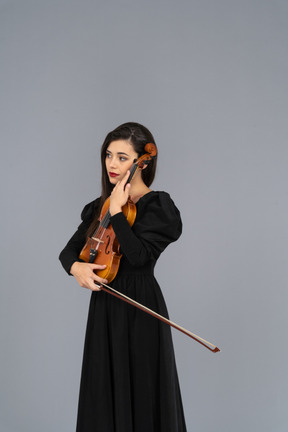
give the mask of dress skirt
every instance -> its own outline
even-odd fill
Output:
[[[186,431],[170,329],[168,325],[140,310],[103,291],[92,293],[88,317],[80,391],[77,427],[77,432],[182,432]],[[164,316],[168,317],[166,306],[160,288],[152,274],[123,274],[112,284],[114,288]]]

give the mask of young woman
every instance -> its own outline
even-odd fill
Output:
[[[102,291],[98,286],[108,281],[99,277],[95,272],[104,268],[98,264],[91,264],[79,261],[79,255],[89,236],[93,234],[97,226],[97,221],[104,201],[110,195],[110,221],[120,245],[122,256],[118,272],[114,280],[110,283],[112,287],[162,315],[168,317],[166,306],[159,286],[154,276],[154,266],[162,251],[180,236],[182,229],[180,214],[168,193],[150,190],[150,186],[154,178],[157,158],[136,173],[131,183],[126,185],[133,161],[145,153],[144,147],[148,143],[155,143],[152,134],[143,126],[137,123],[125,123],[108,134],[103,144],[101,152],[102,170],[102,192],[101,197],[86,205],[81,214],[82,222],[59,256],[66,273],[73,275],[81,286],[92,290],[86,334],[78,410],[77,432],[186,432],[184,417],[175,362],[170,327],[140,310]],[[127,201],[129,195],[138,208],[135,223],[130,227],[121,209]]]

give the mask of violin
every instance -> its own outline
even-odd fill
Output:
[[[111,215],[109,211],[110,203],[110,197],[108,197],[104,203],[98,219],[99,224],[95,232],[88,239],[79,256],[82,261],[89,263],[94,263],[107,266],[104,270],[97,270],[97,275],[102,278],[106,279],[109,283],[116,277],[119,267],[122,254],[120,254],[120,246],[110,222]],[[144,148],[146,153],[133,161],[133,165],[130,169],[130,174],[126,184],[130,183],[137,171],[144,168],[148,164],[157,156],[157,148],[155,144],[151,143],[147,143]],[[122,211],[130,226],[134,224],[137,212],[135,203],[134,203],[129,196],[127,203],[122,207]]]

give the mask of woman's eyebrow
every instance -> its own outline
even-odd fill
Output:
[[[131,157],[131,156],[123,152],[117,152],[118,155],[124,155],[130,157]],[[107,150],[106,151],[106,152],[111,154],[111,151]]]

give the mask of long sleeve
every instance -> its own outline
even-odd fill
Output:
[[[150,192],[139,201],[137,207],[137,216],[134,225],[130,227],[123,213],[118,213],[110,218],[113,229],[120,244],[121,251],[126,257],[132,266],[140,267],[144,265],[149,261],[156,261],[165,248],[172,242],[177,240],[182,231],[182,223],[179,211],[168,193],[164,192]]]
[[[99,203],[99,197],[97,200],[93,201],[85,206],[81,214],[82,223],[79,225],[77,230],[70,239],[67,244],[61,252],[59,258],[63,267],[70,276],[70,270],[72,265],[75,261],[79,261],[79,255],[86,241],[86,236],[87,230],[91,223],[94,217],[98,207]]]

